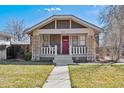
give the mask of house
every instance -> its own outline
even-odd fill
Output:
[[[12,39],[11,42],[10,46],[7,48],[7,59],[12,59],[16,58],[19,59],[23,59],[24,57],[24,52],[27,52],[31,50],[30,45],[30,43],[29,42],[19,41],[16,39]]]
[[[6,52],[6,48],[9,46],[10,46],[11,35],[8,34],[3,32],[0,32],[0,59],[6,59],[7,58],[6,54],[7,56]]]
[[[75,62],[78,61],[96,61],[97,55],[98,55],[99,43],[99,34],[102,30],[101,28],[96,26],[81,19],[75,16],[71,15],[53,15],[47,19],[33,26],[27,30],[27,32],[30,36],[31,37],[32,53],[32,60],[36,60],[49,59],[53,60],[53,62],[55,62],[60,61],[58,62],[64,61],[71,60]]]
[[[17,57],[19,52],[22,52],[22,50],[25,51],[27,51],[27,48],[29,48],[30,43],[18,41],[14,36],[6,32],[2,32],[1,30],[0,35],[0,60],[4,60],[10,58],[16,58]]]

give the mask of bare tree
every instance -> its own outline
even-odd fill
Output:
[[[120,59],[121,56],[122,44],[124,32],[124,6],[107,6],[102,12],[100,16],[100,20],[102,24],[103,23],[105,31],[105,35],[104,44],[105,49],[108,48],[107,44],[108,45],[109,43],[109,47],[111,48],[109,48],[111,57],[112,60],[116,62]]]
[[[7,23],[6,28],[5,30],[8,31],[8,32],[16,37],[18,41],[24,41],[28,38],[25,32],[25,29],[24,20],[21,20],[13,19],[11,20]]]

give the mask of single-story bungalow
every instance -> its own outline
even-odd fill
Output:
[[[65,61],[63,62],[69,61],[67,62],[86,61],[96,61],[98,53],[99,47],[99,35],[102,30],[100,27],[95,26],[95,25],[85,21],[73,15],[54,15],[35,25],[28,29],[27,28],[27,33],[29,34],[31,38],[32,52],[32,60],[36,60],[49,59],[53,60],[55,63],[59,61],[60,62]]]

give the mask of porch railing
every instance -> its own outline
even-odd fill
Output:
[[[70,46],[70,55],[86,55],[87,53],[87,48],[84,46],[78,46],[74,47]]]
[[[87,57],[87,60],[90,61],[96,61],[96,55],[94,51],[93,50],[95,49],[90,49],[90,50],[89,52],[89,48],[88,48],[85,46],[78,46],[74,47],[70,46],[70,55],[75,56],[77,56],[81,57],[79,56],[83,57]]]
[[[55,45],[54,47],[50,46],[46,47],[41,47],[41,49],[40,54],[43,55],[57,55],[57,46]]]

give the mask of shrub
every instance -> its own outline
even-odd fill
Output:
[[[27,61],[31,60],[32,54],[31,52],[25,52],[24,55],[25,60]]]

